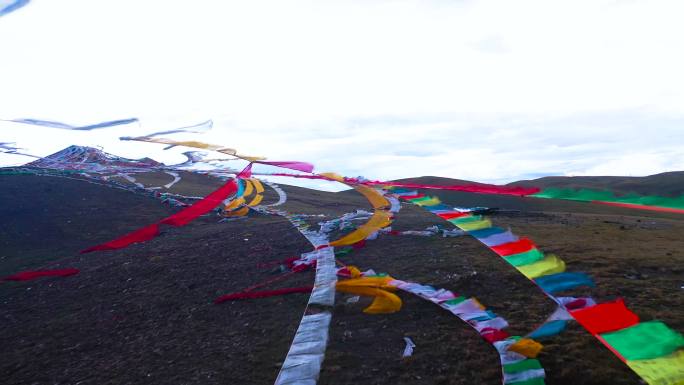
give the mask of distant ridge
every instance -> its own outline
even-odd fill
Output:
[[[538,187],[542,189],[553,188],[608,190],[620,195],[631,193],[643,195],[655,195],[671,197],[678,197],[684,194],[684,170],[674,172],[668,172],[642,177],[608,176],[578,176],[574,177],[552,176],[535,179],[518,181],[507,184],[507,186]],[[422,177],[398,179],[397,181],[412,183],[418,183],[440,185],[471,184],[481,185],[481,183],[465,180],[432,176],[422,176]]]
[[[572,177],[552,176],[529,180],[523,180],[511,183],[510,185],[527,186],[534,186],[542,188],[562,188],[608,190],[612,191],[618,194],[637,193],[643,195],[655,195],[677,197],[684,194],[684,171],[678,171],[674,172],[667,172],[641,177],[611,176],[578,176]]]

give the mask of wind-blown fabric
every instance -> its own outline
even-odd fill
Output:
[[[285,295],[299,293],[309,293],[313,290],[313,286],[302,286],[304,287],[286,288],[274,290],[242,292],[224,295],[217,298],[214,301],[215,304],[219,304],[227,301],[245,299],[254,299]]]
[[[371,204],[375,209],[383,209],[391,206],[390,202],[380,193],[374,189],[360,184],[352,185],[355,190],[363,195]],[[347,183],[344,177],[337,174],[328,172],[329,173],[321,173],[320,175],[328,179],[336,181],[343,183]]]
[[[19,152],[16,150],[22,150],[22,148],[17,147],[13,146],[16,142],[0,142],[0,153],[11,154],[31,157],[40,159],[41,157],[30,154]]]
[[[235,180],[230,180],[218,189],[211,193],[201,200],[186,208],[156,223],[137,230],[111,241],[85,249],[80,253],[86,253],[96,251],[120,249],[128,246],[134,243],[148,241],[155,237],[159,234],[159,224],[165,224],[175,226],[183,226],[189,223],[198,217],[207,213],[219,205],[231,195],[236,193],[237,187]]]
[[[533,339],[540,340],[557,335],[564,331],[567,325],[567,320],[554,320],[545,323],[527,336]]]
[[[257,194],[248,204],[247,202],[247,206],[252,207],[259,205],[262,201],[263,199],[263,195]]]
[[[255,161],[255,163],[267,165],[295,170],[309,173],[313,172],[314,166],[313,164],[307,162],[295,161]]]
[[[526,238],[520,238],[519,240],[491,247],[492,250],[501,256],[508,256],[525,252],[529,251],[536,247],[530,239]]]
[[[80,272],[79,269],[73,268],[69,268],[65,269],[43,270],[27,271],[23,271],[3,278],[2,280],[11,281],[25,281],[32,280],[37,278],[46,277],[65,277],[77,274]]]
[[[678,349],[684,347],[684,336],[673,330],[663,323],[659,321],[650,321],[637,324],[624,329],[609,333],[601,334],[601,336],[612,348],[616,350],[627,360],[633,360],[652,359],[669,355]]]
[[[593,280],[587,275],[583,273],[571,272],[564,272],[560,273],[537,278],[535,281],[546,293],[554,293],[582,286],[587,286],[594,287],[595,285]]]
[[[109,121],[83,126],[75,126],[59,122],[53,121],[34,119],[20,119],[6,120],[8,121],[18,123],[48,127],[62,129],[82,131],[87,131],[91,130],[135,123],[140,121],[136,118],[128,118],[119,120]]]
[[[677,197],[645,196],[632,193],[620,196],[616,196],[612,191],[585,189],[557,188],[547,188],[537,193],[530,195],[533,197],[581,201],[598,203],[631,208],[636,208],[660,211],[684,213],[684,195]]]
[[[636,325],[639,321],[639,317],[626,307],[622,298],[612,302],[606,302],[582,309],[571,312],[572,317],[580,323],[584,327],[593,334],[597,334],[615,331],[631,326]]]
[[[161,131],[145,135],[145,137],[152,137],[162,135],[172,134],[179,133],[200,133],[205,132],[209,130],[213,127],[213,120],[207,120],[207,121],[194,125],[171,130]]]
[[[673,213],[684,214],[684,209],[678,208],[665,207],[655,206],[651,206],[640,204],[626,203],[616,202],[596,201],[592,201],[592,203],[595,203],[607,205],[619,207],[634,209],[646,210],[650,211],[663,212]]]
[[[197,141],[178,141],[170,139],[145,136],[140,136],[138,137],[119,137],[120,140],[138,141],[161,144],[165,144],[168,146],[164,149],[169,149],[177,146],[181,146],[204,149],[219,152],[228,155],[233,156],[252,162],[266,159],[263,157],[242,155],[237,153],[237,150],[220,145],[205,143]]]
[[[542,259],[530,264],[518,266],[515,267],[529,279],[533,279],[552,274],[561,273],[565,271],[565,263],[555,255],[549,254]]]
[[[362,225],[352,232],[341,238],[329,244],[333,246],[344,246],[351,245],[364,240],[372,234],[382,228],[389,226],[391,222],[391,214],[385,211],[377,210],[372,216],[369,221]]]
[[[136,230],[114,240],[98,245],[86,249],[80,252],[83,253],[87,253],[97,251],[114,250],[124,248],[134,243],[138,243],[148,241],[156,237],[160,232],[158,223],[155,223]]]
[[[22,7],[28,4],[30,0],[0,0],[0,17],[1,17]]]
[[[354,278],[342,281],[338,281],[336,285],[336,290],[341,292],[374,297],[373,302],[363,312],[370,314],[377,314],[392,313],[400,310],[402,305],[401,299],[390,291],[396,290],[395,286],[388,284],[394,279],[386,275],[386,277],[366,277]]]
[[[480,242],[484,243],[486,246],[490,247],[499,246],[504,244],[518,241],[520,239],[509,230],[507,232],[494,234],[483,238],[479,238]]]
[[[510,264],[517,267],[531,264],[543,259],[544,257],[543,253],[535,247],[535,248],[525,252],[505,256],[502,258]]]
[[[660,357],[654,359],[628,360],[627,365],[644,379],[650,385],[680,385],[684,384],[684,349],[668,355]]]
[[[201,200],[173,215],[162,220],[160,223],[176,226],[184,226],[198,217],[207,213],[219,205],[228,197],[236,192],[236,185],[234,180],[231,180]]]

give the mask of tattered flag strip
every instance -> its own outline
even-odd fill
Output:
[[[159,224],[165,224],[178,227],[186,225],[198,217],[211,211],[229,196],[233,194],[238,190],[234,180],[230,180],[218,189],[211,193],[201,200],[186,208],[156,223],[137,230],[111,241],[85,249],[82,253],[105,250],[112,250],[126,247],[134,243],[148,241],[155,237],[159,234]]]
[[[571,316],[577,321],[586,329],[593,334],[597,334],[615,331],[629,327],[639,323],[639,317],[626,307],[622,298],[612,302],[606,302],[582,309],[576,310],[570,312]]]
[[[23,149],[18,147],[12,146],[17,143],[11,142],[0,142],[0,153],[2,153],[18,155],[26,156],[36,158],[40,158],[40,157],[33,155],[21,152],[16,151],[18,150],[22,150]]]
[[[54,121],[34,119],[17,119],[5,120],[5,121],[53,128],[81,131],[86,131],[122,125],[140,122],[137,118],[127,118],[129,119],[124,119],[102,122],[94,124],[81,126],[76,126]]]
[[[598,203],[633,208],[647,208],[649,207],[674,209],[670,212],[684,212],[684,195],[678,197],[646,196],[632,193],[620,196],[617,196],[614,192],[602,190],[561,188],[547,188],[531,195],[532,197],[581,201]]]
[[[176,129],[166,130],[144,135],[146,137],[152,137],[162,135],[172,134],[179,133],[202,133],[210,130],[213,126],[213,120],[207,120],[207,121],[194,125],[180,128]]]
[[[0,0],[0,17],[1,17],[22,7],[28,4],[30,0]]]
[[[237,150],[220,145],[205,143],[197,141],[178,141],[170,139],[145,136],[134,137],[130,137],[120,137],[119,140],[137,141],[161,144],[165,144],[168,146],[164,149],[169,149],[178,146],[197,148],[214,151],[246,160],[251,162],[265,159],[264,157],[241,155],[237,153]]]
[[[413,351],[416,346],[412,339],[409,337],[404,337],[404,340],[406,344],[404,350],[402,354],[402,357],[409,357],[413,355]]]
[[[25,281],[32,280],[37,278],[46,277],[65,277],[77,274],[80,272],[79,269],[73,268],[69,268],[65,269],[42,270],[28,271],[23,271],[3,278],[3,280],[10,281]]]
[[[325,354],[328,338],[328,331],[332,315],[328,310],[320,313],[314,314],[304,315],[285,359],[275,382],[276,385],[315,384],[317,380]]]
[[[254,299],[271,297],[297,293],[309,293],[313,290],[313,286],[302,286],[304,287],[286,288],[274,290],[260,291],[251,291],[234,293],[221,296],[215,299],[214,302],[215,304],[219,304],[227,301],[245,299]]]

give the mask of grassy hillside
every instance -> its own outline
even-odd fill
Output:
[[[183,228],[165,228],[159,238],[121,250],[79,255],[77,251],[158,220],[175,210],[152,198],[77,180],[19,175],[1,177],[0,183],[11,188],[1,190],[2,250],[0,269],[5,272],[43,265],[80,268],[81,274],[64,279],[52,278],[0,285],[1,310],[0,343],[4,348],[0,368],[3,383],[166,384],[272,384],[284,358],[309,296],[293,295],[212,305],[213,298],[276,277],[278,269],[257,267],[259,263],[281,260],[311,250],[310,244],[283,218],[250,213],[250,217],[220,224],[217,217],[209,214]],[[680,332],[684,329],[684,303],[679,295],[684,263],[683,221],[615,208],[568,202],[429,190],[450,205],[482,205],[521,210],[494,215],[495,223],[531,237],[546,251],[555,252],[568,263],[568,270],[586,272],[596,277],[598,288],[587,293],[601,300],[622,296],[644,320],[658,318]],[[398,314],[368,315],[361,311],[370,301],[349,302],[350,295],[338,294],[320,384],[501,384],[497,352],[459,319],[428,302],[400,293],[404,306]],[[524,335],[541,323],[555,307],[532,283],[471,237],[451,238],[383,235],[340,260],[344,263],[388,273],[397,278],[416,281],[477,298],[510,322],[510,333]],[[540,358],[550,385],[640,384],[638,377],[576,324],[566,333],[546,343]],[[329,193],[282,185],[289,199],[281,208],[296,213],[324,215],[308,219],[311,224],[370,206],[356,191]],[[403,205],[392,226],[398,230],[421,230],[433,224],[450,225],[417,206]],[[314,273],[309,270],[265,289],[311,285]],[[178,187],[180,192],[198,191],[217,185],[217,180],[199,176]],[[417,346],[413,357],[402,360],[403,336],[410,336]],[[276,200],[276,194],[267,188],[265,204]]]
[[[642,195],[655,195],[673,197],[678,197],[684,194],[684,171],[677,172],[667,172],[644,177],[591,176],[563,177],[559,177],[553,176],[530,180],[524,180],[512,183],[509,185],[528,186],[534,186],[542,188],[556,187],[557,188],[569,188],[578,189],[582,188],[613,191],[620,195],[630,193],[636,193]]]

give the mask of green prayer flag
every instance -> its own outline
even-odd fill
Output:
[[[670,328],[662,322],[658,321],[650,321],[641,323],[635,325],[624,329],[609,333],[601,334],[601,337],[613,348],[628,360],[650,359],[665,356],[684,346],[684,336]]]
[[[479,221],[483,219],[482,216],[476,215],[470,215],[472,216],[467,216],[455,218],[448,220],[450,222],[455,225],[460,224]]]
[[[448,305],[456,305],[464,301],[465,301],[465,297],[461,296],[459,296],[459,297],[447,300],[447,301],[443,302]]]
[[[536,247],[526,252],[511,255],[503,257],[507,262],[514,266],[519,266],[531,264],[538,261],[543,259],[544,257],[543,253],[539,250]]]
[[[644,196],[632,193],[620,196],[616,196],[612,191],[586,189],[550,188],[545,188],[541,192],[530,195],[539,198],[546,198],[570,200],[583,201],[599,201],[634,204],[684,209],[684,194],[678,197]]]
[[[509,384],[512,385],[545,385],[544,379],[542,378],[534,378],[528,380],[511,383]]]
[[[504,365],[503,368],[505,373],[515,373],[535,369],[543,369],[540,363],[537,359],[528,359],[514,363]]]

